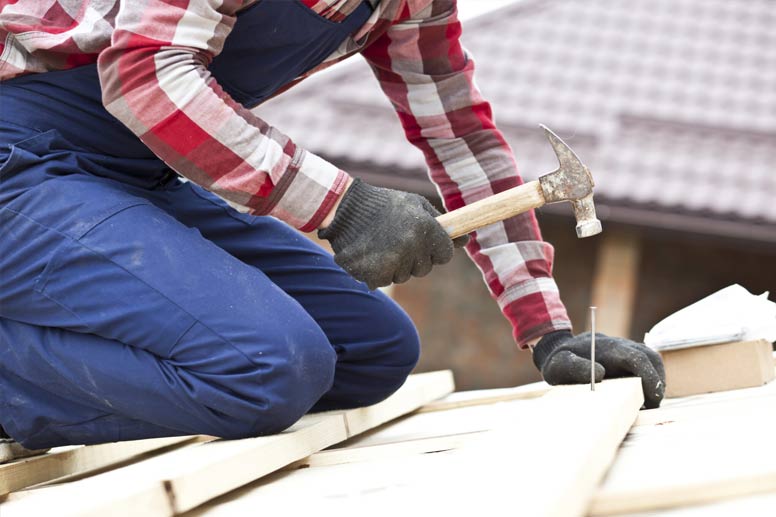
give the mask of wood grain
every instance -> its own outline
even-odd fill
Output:
[[[0,466],[0,496],[23,488],[69,476],[80,475],[105,468],[160,449],[194,440],[191,436],[152,439],[67,448],[66,450],[52,451],[44,455],[25,459]]]
[[[232,490],[376,425],[411,411],[432,400],[450,393],[454,389],[451,372],[445,371],[413,375],[398,392],[381,403],[365,408],[312,415],[307,416],[286,432],[276,435],[242,440],[218,441],[188,447],[103,474],[74,482],[0,506],[0,514],[4,517],[43,515],[171,516],[191,509],[213,498]]]
[[[541,206],[545,203],[540,183],[535,180],[472,203],[437,217],[437,221],[442,225],[452,239],[469,233],[484,226],[507,219],[516,215]]]
[[[634,420],[643,400],[640,382],[634,378],[603,382],[593,394],[586,385],[556,387],[539,399],[508,402],[495,406],[483,406],[414,415],[406,420],[453,417],[460,412],[458,423],[447,419],[450,436],[384,444],[322,452],[322,466],[315,466],[313,457],[309,468],[274,474],[197,509],[189,517],[231,517],[249,514],[257,508],[267,512],[288,510],[291,500],[294,514],[337,515],[341,517],[369,515],[394,515],[409,512],[414,515],[495,515],[566,516],[583,515],[621,440]],[[473,410],[488,411],[499,420],[490,422],[491,431],[476,433],[468,440],[445,452],[424,455],[422,444],[455,444],[454,434],[471,427]],[[368,461],[358,461],[361,454],[368,456]],[[568,439],[573,428],[575,440]]]
[[[548,383],[539,382],[517,387],[466,391],[453,393],[443,398],[425,405],[418,410],[419,413],[457,409],[467,407],[519,400],[525,400],[540,397],[547,393],[551,387]]]
[[[715,400],[712,396],[692,397],[682,403],[649,412],[644,412],[625,440],[609,473],[597,492],[591,508],[591,515],[614,515],[624,513],[653,511],[712,502],[753,494],[776,491],[776,448],[772,445],[776,432],[775,395],[763,394],[763,390],[736,390],[749,393],[751,398],[732,392],[716,394],[728,396]]]

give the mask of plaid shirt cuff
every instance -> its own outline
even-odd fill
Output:
[[[572,326],[564,306],[560,299],[558,288],[554,280],[549,277],[541,277],[524,281],[508,288],[496,299],[502,311],[512,325],[514,338],[520,349],[526,349],[529,341],[553,331],[562,330],[571,330]]]
[[[310,152],[305,152],[297,171],[288,170],[286,174],[290,180],[281,186],[282,194],[269,214],[286,222],[304,232],[311,232],[318,228],[344,191],[348,181],[349,175],[323,159]]]

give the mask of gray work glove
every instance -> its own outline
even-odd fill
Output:
[[[622,338],[610,337],[596,332],[595,378],[597,383],[606,378],[641,377],[646,409],[658,408],[664,396],[665,384],[665,371],[660,355],[644,345]],[[546,382],[552,385],[589,383],[591,374],[590,355],[591,336],[589,332],[574,337],[570,331],[564,330],[547,334],[538,342],[533,352],[533,360]]]
[[[318,236],[329,241],[335,253],[334,261],[355,278],[366,283],[370,289],[406,281],[412,276],[422,277],[430,272],[433,266],[451,261],[454,247],[460,247],[468,243],[468,236],[460,237],[453,242],[435,218],[440,214],[428,200],[416,194],[376,187],[355,179],[344,195],[331,223],[327,228],[318,231]]]

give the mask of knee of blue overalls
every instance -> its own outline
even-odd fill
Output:
[[[391,308],[380,315],[378,323],[371,327],[373,334],[373,342],[378,343],[379,349],[383,352],[373,358],[374,372],[377,386],[373,389],[368,390],[359,401],[360,404],[375,404],[387,398],[400,388],[417,364],[420,357],[420,338],[413,322],[404,310],[391,300]]]
[[[387,396],[400,387],[417,364],[420,357],[420,339],[416,327],[407,313],[398,304],[388,299],[387,306],[377,319],[371,329],[374,336],[373,341],[377,343],[382,353],[372,358],[375,363],[386,370],[386,379],[390,381],[386,386]]]
[[[416,365],[420,354],[420,340],[414,325],[410,318],[397,304],[381,293],[373,293],[371,300],[366,303],[371,314],[361,329],[355,330],[353,339],[358,341],[341,346],[335,345],[339,355],[339,360],[333,388],[315,406],[314,411],[360,407],[375,404],[387,398],[400,388]]]
[[[279,378],[273,387],[271,396],[266,399],[268,403],[244,434],[254,436],[278,433],[288,428],[308,412],[314,405],[332,386],[335,374],[337,355],[322,331],[311,332],[301,326],[297,328],[289,328],[285,334],[284,346],[278,347],[281,352],[282,364],[277,367]]]
[[[211,352],[207,358],[192,358],[190,364],[176,369],[182,384],[195,387],[188,391],[201,412],[199,419],[207,422],[207,428],[204,432],[225,438],[234,439],[278,433],[288,428],[309,411],[313,406],[333,385],[337,355],[325,335],[316,325],[301,322],[268,335],[257,328],[255,349],[250,355],[225,343],[208,343],[205,348],[223,352]],[[190,342],[202,339],[212,339],[214,334],[196,324],[184,338]],[[207,360],[207,373],[199,371],[202,360]]]

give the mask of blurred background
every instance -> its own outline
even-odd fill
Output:
[[[645,331],[665,316],[719,289],[737,282],[756,294],[776,290],[776,4],[771,0],[653,0],[645,3],[604,0],[458,0],[464,26],[463,42],[477,63],[477,83],[494,108],[497,124],[514,150],[521,175],[527,182],[558,167],[539,125],[544,123],[561,136],[590,168],[596,181],[596,206],[605,231],[595,238],[577,240],[569,204],[551,205],[537,211],[544,238],[556,247],[555,277],[577,332],[586,330],[589,305],[598,305],[598,330],[642,340]],[[255,111],[313,152],[374,184],[416,192],[437,199],[420,152],[405,141],[398,119],[363,61],[357,57],[314,77]],[[420,332],[424,351],[417,371],[453,368],[459,389],[512,386],[540,379],[527,352],[518,352],[507,323],[487,291],[478,270],[462,251],[449,265],[435,269],[431,275],[392,288],[392,296],[409,312]]]

